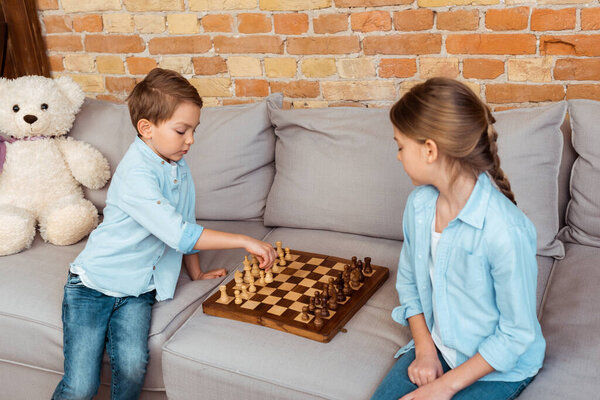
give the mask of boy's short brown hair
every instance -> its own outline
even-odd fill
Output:
[[[140,119],[147,119],[152,123],[157,125],[171,118],[177,106],[185,101],[195,104],[202,109],[203,102],[196,89],[190,82],[177,72],[160,68],[153,68],[143,80],[136,85],[130,94],[127,99],[128,106],[132,123],[137,131],[137,124]]]

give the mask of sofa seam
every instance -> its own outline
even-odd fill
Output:
[[[0,316],[3,316],[33,323],[50,328],[51,328],[58,331],[62,331],[63,329],[46,322],[42,322],[42,321],[26,317],[21,316],[16,314],[12,314],[4,312],[0,312]]]
[[[538,321],[542,321],[545,309],[546,302],[549,294],[548,294],[553,281],[556,269],[558,268],[557,265],[560,260],[554,259],[548,279],[542,297],[540,307],[538,314]]]

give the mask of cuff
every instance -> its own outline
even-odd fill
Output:
[[[502,372],[506,372],[514,368],[518,360],[518,357],[513,357],[506,348],[499,343],[494,336],[489,337],[481,343],[478,349],[479,354],[485,359],[485,361],[497,371]]]
[[[182,253],[186,254],[190,254],[195,252],[194,247],[202,233],[204,228],[202,226],[195,224],[186,222],[184,230],[181,238],[178,244],[177,250]]]
[[[394,308],[392,312],[392,319],[400,324],[404,326],[409,326],[407,319],[415,315],[423,313],[422,309],[416,304],[409,305],[405,305],[399,306]]]

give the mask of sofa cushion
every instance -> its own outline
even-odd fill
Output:
[[[85,246],[85,240],[70,246],[56,246],[46,243],[37,235],[31,248],[21,253],[0,258],[0,272],[2,276],[0,283],[0,359],[7,363],[16,364],[35,370],[42,370],[56,374],[55,385],[59,382],[63,370],[61,306],[69,264]],[[164,390],[161,361],[161,350],[164,343],[172,334],[195,310],[207,294],[217,287],[221,280],[191,281],[186,273],[181,272],[174,299],[154,304],[149,337],[150,357],[144,388],[148,390]],[[260,222],[226,221],[199,221],[199,223],[220,230],[246,234],[256,238],[263,238],[269,230]],[[233,268],[244,251],[225,250],[200,253],[201,266],[205,269],[224,267]],[[110,370],[105,356],[102,377],[103,384],[110,381]],[[31,385],[31,395],[26,398],[45,398],[50,394],[35,392],[40,389]]]
[[[393,142],[393,129],[388,116],[388,110],[344,108],[327,109],[285,110],[270,106],[269,113],[277,135],[276,152],[276,175],[266,203],[265,224],[270,225],[339,231],[393,239],[402,239],[401,222],[406,199],[414,187],[396,159],[396,148]],[[509,177],[519,206],[535,224],[538,234],[538,255],[560,257],[564,254],[562,243],[554,238],[559,230],[558,206],[558,176],[562,150],[563,138],[560,128],[565,116],[566,102],[562,102],[548,107],[512,110],[497,113],[498,146],[503,168]]]
[[[279,94],[273,94],[263,101],[257,103],[202,109],[200,123],[195,134],[195,143],[185,158],[192,172],[196,189],[196,217],[200,219],[223,220],[238,220],[261,219],[265,208],[266,197],[274,176],[274,153],[275,139],[267,111],[267,103],[280,108],[283,97]],[[109,161],[112,173],[136,136],[136,131],[131,122],[127,106],[88,98],[77,116],[70,134],[73,138],[90,143],[102,152]],[[85,190],[85,194],[101,211],[104,207],[109,183],[102,190]]]
[[[496,121],[495,127],[498,132],[498,145],[502,168],[508,177],[519,208],[531,219],[537,229],[537,250],[539,255],[561,258],[564,254],[563,244],[555,238],[559,230],[558,204],[559,200],[558,181],[563,144],[563,135],[560,129],[565,117],[566,102],[561,102],[544,107],[517,109],[495,113]]]
[[[395,273],[402,242],[326,231],[277,228],[264,239],[270,242],[281,240],[284,246],[300,250],[338,256],[346,258],[355,255],[359,257],[372,256],[374,264],[386,266],[390,269],[390,277],[346,325],[347,332],[340,332],[327,344],[264,327],[205,315],[200,309],[185,323],[165,346],[163,354],[163,368],[168,399],[191,399],[202,393],[205,398],[224,399],[296,399],[300,398],[359,399],[369,398],[383,377],[394,363],[394,353],[411,338],[409,329],[394,322],[391,318],[391,310],[399,302],[395,290]]]
[[[568,100],[572,131],[572,143],[578,155],[572,169],[570,185],[571,199],[568,205],[566,216],[567,225],[560,234],[565,241],[593,246],[600,247],[600,127],[600,101],[578,100]]]
[[[598,398],[598,378],[600,374],[599,356],[600,352],[600,322],[597,297],[600,284],[600,270],[597,263],[600,258],[600,248],[567,243],[565,259],[556,262],[552,275],[541,319],[542,330],[547,342],[547,347],[544,365],[535,379],[519,398],[525,400],[558,400],[574,398],[589,399]]]
[[[277,136],[276,151],[276,175],[267,199],[264,221],[267,225],[331,230],[392,239],[402,239],[402,215],[407,196],[414,188],[396,158],[396,149],[393,139],[393,129],[386,109],[334,108],[318,109],[282,110],[276,107],[269,107],[270,116]]]
[[[270,95],[264,102],[202,109],[200,122],[195,135],[195,143],[186,157],[196,184],[196,216],[200,219],[223,220],[238,220],[259,219],[263,216],[267,194],[271,186],[275,172],[273,163],[274,159],[275,139],[272,126],[267,113],[267,104],[281,108],[282,98],[281,94]]]

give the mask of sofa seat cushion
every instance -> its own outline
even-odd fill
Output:
[[[199,309],[178,331],[164,347],[163,366],[167,394],[170,399],[187,399],[196,397],[226,399],[318,398],[337,399],[368,399],[393,364],[395,351],[410,340],[410,331],[391,320],[391,309],[399,303],[395,288],[395,277],[401,242],[326,231],[277,228],[266,237],[267,242],[282,241],[284,246],[299,250],[349,258],[353,255],[360,257],[371,256],[373,264],[385,266],[390,269],[390,278],[353,317],[346,325],[347,333],[340,332],[327,344],[264,327],[206,315]]]
[[[600,269],[597,264],[600,257],[600,249],[595,247],[566,243],[566,255],[563,260],[557,261],[552,273],[541,319],[542,330],[547,342],[546,356],[543,367],[531,385],[523,393],[519,399],[530,400],[545,399],[547,400],[577,398],[587,399],[598,398],[598,378],[600,374],[600,317],[597,298],[600,285]]]
[[[0,257],[0,272],[2,276],[0,283],[0,361],[55,372],[57,384],[63,372],[61,305],[63,297],[63,288],[70,264],[84,247],[85,241],[69,246],[55,246],[44,242],[38,235],[30,249],[11,256]],[[191,281],[186,273],[181,272],[174,299],[154,304],[149,339],[151,357],[146,378],[145,389],[164,390],[160,355],[163,344],[182,323],[193,313],[205,296],[219,284],[221,280]],[[263,238],[268,231],[261,222],[199,221],[200,224],[216,229],[247,234],[256,238]],[[214,268],[234,265],[240,254],[233,251],[200,252],[202,268]],[[110,371],[106,356],[102,376],[103,383],[110,382]],[[29,398],[41,398],[38,392]]]

